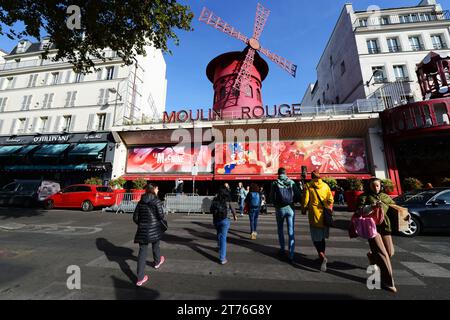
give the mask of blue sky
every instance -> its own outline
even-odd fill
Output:
[[[297,76],[294,80],[289,74],[267,59],[270,68],[268,78],[264,81],[262,93],[265,105],[288,103],[300,103],[308,84],[316,80],[315,68],[342,9],[347,0],[316,0],[312,1],[292,0],[182,0],[181,3],[189,5],[195,15],[192,25],[194,32],[177,32],[180,39],[180,46],[170,45],[173,55],[166,55],[168,87],[166,109],[169,110],[207,108],[211,107],[213,98],[212,85],[206,77],[206,65],[215,57],[225,52],[243,50],[245,45],[241,42],[199,21],[198,17],[203,7],[207,7],[227,22],[249,37],[252,35],[256,8],[258,1],[271,11],[268,21],[260,39],[262,46],[298,65]],[[419,0],[353,0],[354,10],[366,10],[369,6],[374,5],[384,8],[418,5]],[[0,48],[8,52],[17,44],[4,36],[0,40]]]

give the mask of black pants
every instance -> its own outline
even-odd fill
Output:
[[[138,281],[139,281],[143,280],[145,273],[145,269],[147,258],[148,244],[140,244],[139,247],[138,263],[137,267]],[[152,247],[153,257],[155,265],[159,264],[160,262],[160,252],[159,241],[152,243]]]
[[[319,255],[321,254],[319,253],[325,253],[326,246],[325,239],[321,240],[323,241],[317,242],[313,242],[316,249]]]

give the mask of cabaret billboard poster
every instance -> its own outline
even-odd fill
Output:
[[[369,172],[367,162],[365,143],[363,139],[340,139],[338,140],[290,141],[268,142],[254,142],[227,144],[216,144],[216,158],[215,173],[219,175],[277,175],[278,168],[282,167],[286,169],[289,174],[301,173],[301,167],[306,166],[309,173],[317,169],[320,173],[331,174],[357,174]],[[222,155],[220,162],[218,155]]]
[[[213,169],[211,151],[208,146],[190,147],[177,146],[175,147],[163,147],[141,148],[135,148],[129,149],[127,161],[127,173],[152,173],[161,174],[166,173],[181,174],[179,173],[191,174],[194,163],[197,164],[198,169],[198,173],[211,173]]]

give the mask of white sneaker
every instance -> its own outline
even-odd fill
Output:
[[[322,261],[321,268],[320,270],[323,272],[326,272],[327,270],[327,263],[328,261],[326,257],[324,257]]]

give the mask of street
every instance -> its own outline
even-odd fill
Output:
[[[151,267],[153,260],[149,249],[147,273],[150,279],[142,288],[135,288],[135,277],[138,246],[132,242],[136,228],[130,214],[117,214],[98,211],[86,213],[80,211],[0,208],[0,299],[159,299],[194,300],[231,299],[235,300],[258,299],[431,299],[450,299],[450,257],[449,234],[432,235],[428,234],[415,238],[394,237],[396,253],[392,260],[396,285],[399,291],[396,295],[380,290],[369,290],[366,285],[368,275],[366,271],[368,244],[360,239],[349,239],[346,228],[351,214],[343,211],[336,212],[336,227],[331,230],[330,238],[327,242],[328,272],[320,272],[315,250],[310,239],[307,217],[296,214],[296,249],[295,264],[291,265],[278,259],[278,243],[275,216],[270,214],[260,217],[257,241],[249,240],[249,224],[247,215],[232,223],[228,238],[228,265],[218,265],[214,229],[211,215],[192,215],[168,214],[169,229],[161,244],[161,252],[166,258],[165,264],[157,271]],[[69,290],[66,284],[70,275],[65,271],[72,265],[79,266],[81,271],[81,289]]]

